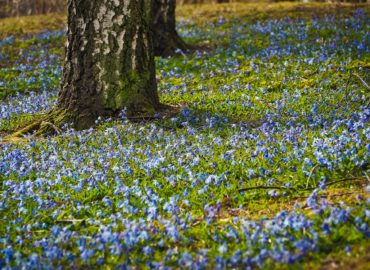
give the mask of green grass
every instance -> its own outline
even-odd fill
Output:
[[[177,16],[179,20],[194,20],[198,23],[202,23],[218,19],[220,15],[229,18],[241,18],[245,21],[253,22],[258,20],[277,19],[287,17],[307,19],[314,17],[320,17],[328,14],[345,15],[351,14],[356,8],[362,8],[366,10],[370,10],[370,5],[365,3],[361,4],[337,3],[333,4],[327,3],[308,3],[290,2],[268,3],[241,3],[219,4],[186,5],[177,7]],[[13,35],[17,37],[48,31],[52,31],[59,30],[65,26],[66,20],[66,14],[54,13],[53,14],[30,16],[23,16],[11,18],[0,19],[0,39]]]
[[[331,181],[348,177],[356,178],[361,181],[345,181],[331,186],[321,194],[333,205],[339,206],[341,201],[355,209],[354,216],[368,207],[359,205],[359,197],[370,198],[364,188],[369,170],[367,162],[362,167],[356,163],[356,159],[366,159],[366,126],[359,133],[360,142],[349,141],[342,152],[350,153],[332,169],[317,164],[305,169],[297,149],[304,149],[303,156],[315,161],[315,141],[322,139],[330,150],[336,146],[341,135],[350,136],[345,126],[334,129],[334,119],[347,120],[369,101],[368,90],[354,74],[370,82],[368,69],[370,61],[370,54],[357,52],[365,49],[347,48],[355,41],[362,41],[369,28],[365,20],[359,22],[359,31],[349,31],[346,18],[351,18],[359,5],[277,3],[273,4],[241,4],[186,6],[178,8],[180,31],[189,43],[206,45],[212,48],[205,54],[178,55],[171,58],[157,58],[157,74],[161,102],[169,104],[181,104],[188,108],[193,116],[141,124],[118,121],[102,123],[86,135],[65,135],[33,141],[24,140],[9,147],[22,151],[38,165],[44,164],[43,153],[61,160],[55,171],[66,169],[77,172],[91,161],[98,170],[105,172],[106,182],[98,182],[98,187],[84,188],[79,192],[72,190],[86,174],[64,176],[50,191],[60,214],[53,218],[50,210],[38,211],[35,217],[30,210],[37,208],[35,201],[29,198],[25,206],[30,212],[22,213],[16,211],[17,201],[11,202],[8,219],[0,231],[0,235],[6,234],[7,222],[22,216],[23,224],[41,222],[46,223],[46,228],[33,231],[33,238],[49,237],[51,225],[60,224],[80,233],[93,236],[100,228],[87,222],[95,219],[107,225],[114,223],[108,216],[121,210],[116,206],[123,197],[114,195],[114,167],[126,162],[133,170],[132,175],[121,172],[122,184],[133,187],[132,179],[140,179],[138,186],[143,196],[132,195],[128,198],[130,206],[141,210],[137,213],[124,216],[134,220],[145,218],[142,200],[149,188],[155,191],[164,202],[188,189],[192,208],[179,201],[180,219],[188,212],[193,218],[190,229],[185,231],[188,242],[168,243],[169,249],[195,252],[202,248],[209,248],[212,255],[218,252],[212,233],[227,239],[223,230],[228,226],[237,227],[232,218],[260,221],[262,217],[271,218],[283,210],[293,211],[297,202],[301,205],[298,211],[319,223],[321,217],[316,215],[305,204],[311,188],[316,187],[323,176]],[[59,30],[65,20],[65,15],[52,15],[0,20],[0,32],[5,37],[13,34],[18,39],[11,45],[2,47],[5,60],[0,62],[0,74],[6,86],[0,85],[0,99],[11,107],[22,106],[14,98],[17,94],[24,95],[58,89],[63,51],[63,35],[42,39],[35,38],[19,39],[29,33],[37,33],[46,29]],[[268,262],[264,269],[333,269],[337,266],[344,269],[369,269],[369,244],[347,224],[335,231],[330,239],[324,238],[320,253],[310,253],[298,263],[288,266]],[[186,181],[169,184],[169,175],[185,176],[189,168],[195,173],[226,175],[229,183],[218,187],[212,186],[201,194]],[[11,133],[37,117],[32,113],[12,113],[9,120],[0,120],[0,132]],[[21,183],[30,178],[33,182],[40,177],[55,177],[45,172],[36,170],[25,176],[16,171],[10,175],[0,174],[1,192],[6,179]],[[257,129],[269,113],[277,113],[278,101],[282,102],[279,119],[273,119],[284,129],[267,134]],[[293,54],[265,56],[258,55],[265,50],[274,50],[268,46],[283,48],[292,45],[308,53],[303,57],[298,50]],[[239,189],[271,185],[283,186],[288,183],[295,189],[282,190],[277,197],[269,196],[265,189],[254,189],[239,193]],[[148,150],[154,155],[163,155],[165,159],[160,167],[167,169],[154,168],[148,173],[139,166],[148,162]],[[127,155],[127,161],[119,157],[100,158],[117,149],[119,142],[128,149],[131,144],[135,151],[135,156]],[[204,204],[214,205],[221,203],[221,209],[211,226],[205,223]],[[254,155],[252,150],[267,145],[270,153],[278,152],[269,162],[262,152]],[[291,130],[291,125],[302,129],[297,139],[286,140],[287,135]],[[313,18],[323,19],[333,15],[337,18],[315,28]],[[254,27],[258,21],[264,28],[276,30],[275,36]],[[245,127],[256,139],[237,137]],[[313,126],[307,115],[328,120]],[[114,207],[109,208],[102,204],[102,198],[112,198]],[[108,257],[108,269],[123,258]],[[270,169],[271,173],[269,177],[259,175],[258,168]],[[77,155],[89,157],[78,164],[71,163]],[[130,255],[135,259],[143,256],[139,247]],[[233,149],[232,158],[236,164],[221,156]],[[153,257],[159,261],[165,253],[160,248]],[[14,240],[19,233],[12,226],[9,234]],[[153,138],[153,127],[161,130],[161,136]],[[249,178],[247,168],[253,168],[258,174]],[[159,222],[153,222],[153,226],[160,231],[165,227]],[[306,36],[300,37],[296,27],[298,23]],[[350,256],[342,250],[348,244],[352,249]],[[324,157],[336,161],[335,153],[329,153]],[[361,5],[365,12],[369,18],[369,5]],[[166,218],[172,217],[164,212],[161,204],[159,212]],[[292,18],[291,25],[283,23],[286,16]],[[238,243],[230,241],[230,249],[238,248]],[[40,191],[41,197],[48,201],[50,196]],[[184,166],[176,165],[179,158],[183,158]],[[199,156],[199,164],[191,165],[195,158]],[[35,251],[43,252],[39,249],[25,250],[25,254]],[[338,37],[335,48],[329,46]],[[227,22],[219,23],[221,14]],[[169,264],[177,265],[173,257]],[[297,232],[299,237],[308,232]],[[30,69],[20,69],[24,64]],[[165,149],[168,144],[175,149]],[[193,156],[186,156],[188,149]],[[321,61],[319,56],[327,52]],[[217,124],[209,124],[213,118]],[[45,60],[46,66],[38,65]],[[278,37],[283,32],[287,37]],[[319,51],[322,46],[328,51]],[[118,231],[123,229],[118,222]],[[33,245],[26,241],[27,248]],[[156,180],[163,188],[156,186]],[[95,152],[102,147],[103,152]]]

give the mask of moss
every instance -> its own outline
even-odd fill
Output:
[[[150,63],[145,64],[143,71],[132,70],[127,63],[123,63],[131,60],[131,55],[122,60],[120,56],[116,57],[113,55],[106,55],[108,56],[103,56],[102,67],[104,71],[101,80],[103,84],[103,88],[105,88],[101,94],[103,100],[104,108],[110,110],[115,111],[120,110],[126,107],[129,111],[129,113],[134,114],[137,112],[147,113],[151,114],[154,113],[154,104],[149,99],[151,98],[147,94],[153,85],[151,85],[150,76],[150,70],[145,69],[149,67]],[[125,44],[130,44],[127,40]]]
[[[19,139],[24,137],[24,136],[32,134],[37,136],[47,134],[51,134],[60,133],[60,128],[65,124],[72,121],[76,120],[76,119],[71,112],[64,109],[55,108],[55,109],[46,114],[40,115],[33,120],[32,123],[27,125],[20,128],[15,132],[9,136],[5,137],[4,143],[8,142],[19,141]]]
[[[151,68],[151,62],[150,53],[142,52],[142,48],[146,38],[145,33],[140,32],[138,26],[146,24],[151,20],[149,12],[139,12],[138,8],[146,10],[145,5],[149,5],[151,1],[143,1],[144,7],[130,2],[129,12],[131,16],[126,17],[122,24],[114,23],[107,33],[110,47],[109,53],[104,54],[107,44],[98,45],[100,48],[100,53],[94,55],[95,61],[99,64],[100,70],[95,71],[98,82],[101,86],[100,100],[104,110],[115,112],[124,108],[128,108],[128,113],[132,115],[136,113],[153,114],[156,100],[152,100],[152,92],[156,90],[151,80],[151,71],[154,75],[155,70]],[[120,8],[114,8],[113,6],[109,7],[114,10],[115,16],[126,16]],[[124,30],[124,42],[120,45],[117,41],[117,37],[121,35]]]
[[[154,105],[149,100],[146,96],[144,90],[148,87],[149,75],[148,73],[138,75],[136,72],[132,72],[128,79],[122,79],[108,87],[107,93],[105,93],[106,100],[105,101],[105,108],[115,111],[123,108],[127,107],[129,114],[134,114],[138,112],[152,114],[154,113]]]

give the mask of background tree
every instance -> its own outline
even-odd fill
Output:
[[[184,50],[185,52],[188,48],[187,44],[181,39],[176,30],[176,23],[175,14],[176,4],[176,0],[154,0],[153,13],[153,26],[154,48],[155,55],[160,55],[164,56],[167,55],[172,54],[178,49]]]

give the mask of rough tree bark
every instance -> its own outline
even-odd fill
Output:
[[[83,129],[91,126],[99,116],[109,116],[127,107],[128,115],[152,114],[161,108],[157,92],[157,87],[155,75],[155,68],[151,30],[152,22],[152,0],[68,0],[68,27],[65,63],[61,89],[56,108],[51,114],[52,123],[58,126],[63,122],[73,122],[76,129]]]
[[[176,30],[175,10],[176,8],[176,0],[154,0],[153,11],[153,25],[154,49],[155,55],[166,56],[174,53],[178,49],[180,49],[185,52],[188,48],[187,44],[181,39]]]

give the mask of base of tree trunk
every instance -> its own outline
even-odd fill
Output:
[[[11,135],[11,137],[23,137],[30,134],[34,135],[53,134],[61,134],[61,128],[64,124],[69,123],[72,119],[72,115],[68,114],[66,110],[59,109],[55,109],[44,115],[40,116],[40,119],[36,120],[30,124],[20,129]]]
[[[58,135],[62,133],[62,129],[64,125],[73,123],[76,118],[65,110],[57,108],[42,116],[30,124],[26,126],[21,128],[9,136],[4,138],[4,139],[0,144],[12,143],[20,141],[26,136],[31,135],[35,137],[47,135]],[[155,112],[160,114],[160,116],[153,114],[136,114],[133,116],[128,115],[127,118],[129,121],[136,122],[150,122],[156,120],[171,118],[177,115],[181,110],[181,106],[173,106],[162,104],[160,104],[160,108]],[[117,115],[110,115],[114,117]]]
[[[177,50],[181,50],[182,52],[186,53],[187,51],[193,49],[189,45],[185,43],[181,37],[176,32],[172,34],[167,36],[159,41],[155,40],[156,43],[154,47],[154,54],[157,56],[167,56],[175,54]]]
[[[157,56],[167,56],[175,53],[179,49],[186,53],[188,45],[181,39],[176,30],[176,17],[175,13],[176,5],[176,0],[152,0],[153,8],[152,6],[153,14],[153,23],[152,27],[153,31],[153,36],[154,54]]]

